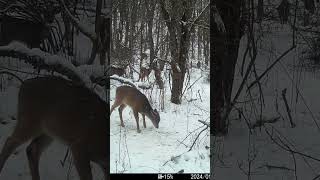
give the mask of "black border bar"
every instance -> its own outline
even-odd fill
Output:
[[[122,179],[122,178],[127,179],[137,179],[141,180],[145,179],[150,180],[190,180],[209,180],[210,178],[210,174],[208,173],[200,173],[182,174],[176,174],[164,173],[161,173],[157,174],[110,174],[110,178],[111,180]]]

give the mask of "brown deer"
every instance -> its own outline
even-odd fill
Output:
[[[159,114],[157,110],[152,108],[146,96],[137,89],[133,87],[127,86],[121,86],[116,89],[116,96],[114,104],[112,105],[110,115],[116,107],[120,106],[118,109],[120,117],[121,126],[124,127],[124,124],[122,116],[122,112],[123,110],[127,105],[131,107],[133,111],[137,126],[137,132],[140,133],[141,131],[139,127],[139,114],[137,113],[141,113],[143,118],[143,125],[145,129],[146,127],[145,116],[146,116],[150,119],[154,126],[154,127],[158,128],[159,126],[160,118]]]
[[[125,68],[116,67],[112,66],[110,66],[110,71],[109,69],[108,75],[111,76],[115,74],[119,76],[123,76],[125,73]]]
[[[32,177],[32,180],[40,180],[39,171],[39,162],[42,152],[50,145],[53,140],[59,140],[65,144],[70,148],[80,180],[92,180],[92,174],[90,164],[91,161],[96,163],[103,169],[106,180],[107,180],[108,154],[109,148],[107,147],[109,122],[107,120],[107,112],[106,103],[99,98],[94,92],[80,85],[64,79],[56,77],[49,76],[47,77],[40,77],[24,81],[19,91],[18,106],[17,123],[13,132],[7,139],[1,152],[0,157],[0,173],[9,156],[13,153],[16,148],[30,140],[31,142],[26,149],[27,156]]]
[[[144,81],[147,76],[147,79],[149,79],[149,74],[150,74],[152,69],[150,68],[141,67],[138,81]]]

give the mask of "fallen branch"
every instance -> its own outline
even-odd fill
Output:
[[[172,156],[169,161],[168,159],[162,166],[165,166],[168,162],[173,161],[177,160],[176,159],[181,157],[181,155],[185,154],[183,153],[181,154],[176,156]]]
[[[250,125],[250,129],[254,129],[258,127],[261,127],[268,123],[270,124],[273,123],[277,122],[280,118],[281,117],[277,117],[270,119],[266,120],[260,119],[262,120],[257,121],[253,124]]]
[[[277,138],[278,138],[280,142],[277,141],[273,136],[267,129],[266,127],[265,130],[265,131],[272,141],[279,147],[285,151],[290,153],[292,154],[296,154],[302,156],[304,158],[308,158],[318,162],[320,162],[320,159],[316,157],[314,157],[310,155],[300,152],[295,150],[290,147],[289,146],[289,145],[284,143],[282,139],[278,136]]]
[[[203,132],[210,127],[208,125],[207,127],[200,131],[199,133],[193,142],[193,143],[189,149],[188,152],[191,151],[195,144],[198,139],[202,133]]]
[[[198,120],[199,122],[207,126],[208,127],[210,127],[210,124],[207,122],[202,120]]]
[[[267,165],[264,165],[268,170],[277,169],[290,171],[294,171],[294,169],[289,168],[285,166],[281,166],[271,165],[265,164]]]

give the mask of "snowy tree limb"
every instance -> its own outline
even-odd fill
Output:
[[[18,60],[25,60],[25,62],[31,64],[37,69],[45,69],[51,71],[53,70],[67,76],[71,79],[82,83],[90,89],[93,87],[92,82],[89,77],[78,69],[69,61],[57,55],[53,55],[42,51],[38,48],[30,49],[23,44],[16,41],[14,41],[9,44],[5,46],[0,46],[0,56],[4,57],[7,56],[20,59]]]

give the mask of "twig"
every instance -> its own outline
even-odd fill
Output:
[[[265,167],[269,170],[274,169],[278,169],[290,171],[294,171],[294,170],[285,166],[281,166],[271,165],[266,164]]]
[[[197,140],[202,133],[203,132],[207,129],[208,129],[209,126],[207,126],[207,127],[200,131],[200,132],[197,136],[195,140],[194,139],[193,143],[188,151],[188,152],[191,151]]]
[[[294,45],[291,47],[279,56],[265,71],[253,82],[248,86],[248,89],[250,89],[264,77],[278,62],[285,56],[294,49],[296,48],[296,45]]]
[[[291,111],[288,104],[286,97],[286,93],[287,89],[286,88],[282,90],[282,97],[284,101],[286,108],[287,113],[290,121],[291,127],[294,128],[296,126],[294,122],[293,124],[292,116],[291,115]]]
[[[300,156],[308,158],[313,160],[316,161],[320,162],[320,159],[301,152],[294,150],[291,148],[280,139],[280,137],[278,137],[278,138],[280,142],[276,141],[275,139],[265,127],[265,131],[269,136],[274,143],[284,150],[291,153],[300,155]]]
[[[275,117],[275,118],[267,120],[262,120],[262,119],[251,125],[250,124],[250,129],[253,129],[257,127],[261,127],[265,125],[267,123],[273,123],[277,122],[280,118],[281,117]]]
[[[185,153],[182,153],[182,154],[175,156],[173,156],[162,165],[163,166],[165,166],[168,162],[173,161],[177,158],[178,158]]]
[[[60,162],[63,168],[65,163],[65,162],[69,154],[69,148],[68,148],[62,161],[61,159]]]
[[[209,127],[210,127],[210,124],[207,122],[202,120],[198,120],[199,122]]]

